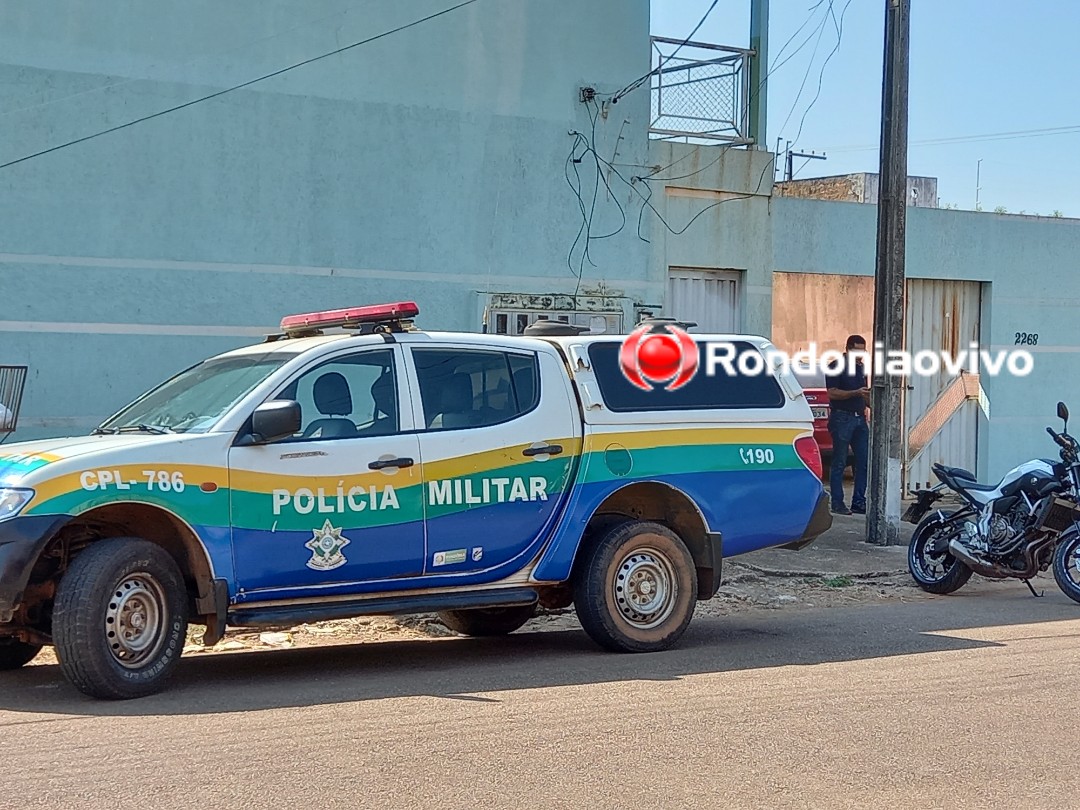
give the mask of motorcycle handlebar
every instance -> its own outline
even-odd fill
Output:
[[[1075,441],[1071,437],[1067,437],[1063,434],[1058,434],[1051,427],[1046,427],[1047,432],[1062,449],[1062,454],[1063,460],[1068,461],[1075,460],[1074,454],[1076,450]]]
[[[1074,462],[1078,460],[1080,448],[1077,444],[1076,440],[1066,434],[1058,434],[1051,427],[1046,427],[1047,432],[1062,449],[1062,460],[1068,462]]]

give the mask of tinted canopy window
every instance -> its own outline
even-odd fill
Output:
[[[660,383],[651,391],[641,390],[627,380],[622,371],[619,358],[621,342],[592,343],[589,348],[590,360],[607,407],[616,412],[695,409],[780,408],[784,403],[783,392],[776,378],[764,371],[755,375],[739,373],[739,357],[748,352],[761,357],[762,364],[747,362],[747,368],[754,369],[764,364],[764,359],[755,347],[745,342],[732,342],[731,365],[735,375],[729,375],[723,364],[717,364],[711,377],[708,372],[705,344],[698,346],[699,358],[698,371],[690,382],[675,391],[665,391]]]

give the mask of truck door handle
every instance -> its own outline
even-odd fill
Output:
[[[392,467],[402,468],[411,467],[414,463],[413,458],[391,458],[393,459],[378,460],[370,462],[368,467],[373,470],[379,470]]]
[[[523,451],[523,455],[531,457],[544,454],[549,455],[557,455],[563,453],[562,445],[552,444],[538,447],[531,447],[527,448]]]

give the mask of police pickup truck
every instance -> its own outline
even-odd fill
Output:
[[[415,328],[416,305],[409,302],[291,316],[266,341],[210,358],[174,376],[111,417],[89,435],[0,447],[0,669],[19,668],[52,644],[66,679],[87,695],[114,700],[158,692],[180,659],[189,623],[205,626],[204,644],[215,644],[229,627],[278,627],[371,614],[436,613],[459,634],[483,636],[513,633],[543,608],[574,606],[584,631],[600,646],[620,652],[658,651],[676,643],[691,619],[696,602],[716,595],[724,558],[768,547],[802,548],[831,525],[810,409],[794,376],[784,368],[743,374],[761,366],[770,342],[755,336],[692,336],[668,324],[643,325],[627,336],[572,334],[529,336],[425,332]]]

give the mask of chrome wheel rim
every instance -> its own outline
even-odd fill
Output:
[[[128,576],[120,582],[111,594],[105,616],[104,628],[110,651],[119,664],[130,669],[138,668],[157,655],[164,643],[167,611],[164,589],[153,577],[145,573],[137,573]]]
[[[947,527],[941,526],[935,531],[931,531],[925,539],[920,541],[915,554],[915,561],[919,572],[928,582],[936,582],[944,579],[956,564],[955,558],[946,550],[936,555],[931,554],[929,548],[932,542],[940,532],[945,531]]]
[[[1076,545],[1071,551],[1067,558],[1065,566],[1065,572],[1071,582],[1075,585],[1080,586],[1080,545]]]
[[[613,583],[613,596],[620,615],[629,624],[637,629],[646,630],[662,624],[673,612],[678,594],[678,587],[673,565],[664,554],[652,548],[640,548],[626,555],[619,563]]]

